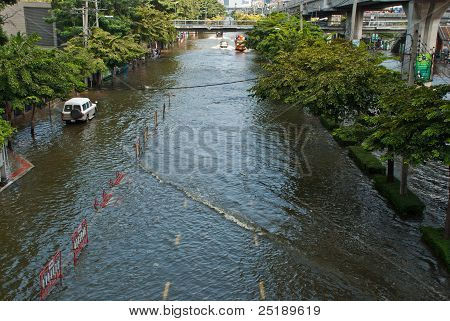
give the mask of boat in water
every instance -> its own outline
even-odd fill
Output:
[[[228,42],[223,40],[222,40],[219,45],[220,47],[220,48],[224,49],[228,48]]]
[[[245,45],[245,40],[246,40],[245,36],[241,35],[238,35],[235,39],[235,50],[241,52],[245,51],[247,49]]]

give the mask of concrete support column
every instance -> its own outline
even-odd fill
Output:
[[[8,158],[6,146],[1,146],[0,144],[0,182],[6,182],[8,179]]]
[[[422,44],[421,48],[430,51],[434,49],[436,45],[438,32],[439,24],[444,14],[450,6],[450,0],[410,0],[408,4],[404,5],[405,11],[407,13],[408,21],[408,28],[407,32],[409,35],[413,35],[414,31],[418,31],[420,40]]]
[[[409,72],[411,66],[410,61],[414,58],[417,51],[422,52],[427,51],[431,53],[435,50],[437,39],[439,24],[444,14],[450,5],[450,0],[410,0],[408,4],[403,5],[408,19],[408,25],[403,70],[405,74]],[[419,47],[415,44],[413,47],[413,43],[417,43]]]
[[[363,24],[365,8],[357,7],[354,11],[348,12],[347,11],[346,32],[346,37],[350,40],[359,40],[362,38],[363,32]]]

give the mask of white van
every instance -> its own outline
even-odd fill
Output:
[[[93,103],[87,98],[72,98],[64,104],[64,107],[62,111],[61,116],[62,120],[68,123],[79,121],[83,121],[86,122],[94,118],[96,113],[97,106],[97,102]]]

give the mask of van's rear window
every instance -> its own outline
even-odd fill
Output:
[[[72,105],[67,105],[64,107],[64,111],[68,112],[72,111]]]

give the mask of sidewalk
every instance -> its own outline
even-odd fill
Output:
[[[28,161],[20,155],[13,152],[8,152],[9,162],[9,169],[11,173],[9,176],[9,181],[4,186],[0,185],[0,192],[4,191],[7,188],[13,184],[13,183],[21,178],[31,170],[35,166]]]

